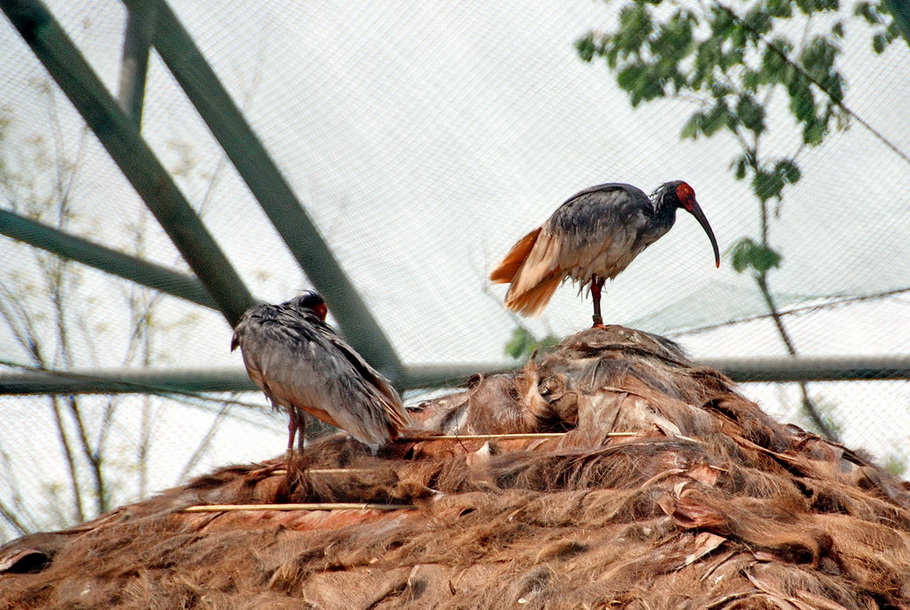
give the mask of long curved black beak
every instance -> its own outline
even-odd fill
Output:
[[[692,199],[691,203],[692,203],[691,209],[687,209],[696,219],[705,231],[707,234],[711,242],[715,256],[716,267],[719,267],[720,263],[720,258],[718,245],[714,234],[707,219],[696,200]]]

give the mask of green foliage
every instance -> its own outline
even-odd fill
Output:
[[[735,108],[735,113],[744,128],[748,129],[756,134],[760,134],[765,131],[765,110],[763,106],[757,102],[753,96],[748,91],[740,95]]]
[[[732,264],[735,270],[740,273],[751,268],[762,275],[772,268],[778,268],[783,257],[778,252],[747,237],[741,239],[731,248],[732,258]]]
[[[854,15],[861,18],[873,27],[872,46],[875,53],[882,54],[892,42],[900,37],[900,31],[897,23],[886,9],[885,11],[879,2],[861,1],[854,6]]]
[[[591,62],[597,50],[593,34],[589,33],[576,41],[575,46],[576,50],[583,61],[587,62]]]
[[[773,198],[782,199],[782,192],[786,184],[794,184],[801,178],[801,172],[797,164],[791,160],[783,159],[776,162],[771,169],[766,170],[762,167],[757,167],[754,172],[752,183],[754,193],[763,203]]]
[[[805,146],[819,146],[831,132],[848,127],[848,113],[842,105],[847,85],[838,67],[845,24],[835,14],[841,9],[839,0],[756,0],[731,6],[724,3],[686,4],[685,8],[659,0],[633,0],[623,5],[614,31],[590,32],[576,43],[581,59],[589,62],[601,56],[616,75],[617,84],[628,94],[632,106],[667,96],[679,96],[698,104],[681,128],[680,136],[687,140],[727,133],[739,143],[742,151],[729,165],[737,180],[748,180],[761,209],[761,244],[742,239],[734,249],[737,270],[753,269],[763,273],[780,265],[780,256],[769,246],[768,202],[776,201],[779,206],[788,187],[800,181],[801,172],[797,159],[803,145],[784,157],[759,156],[761,139],[769,133],[768,109],[775,98],[782,98]],[[872,44],[883,49],[897,33],[896,26],[879,4],[863,0],[856,5],[855,13],[879,29]]]
[[[635,0],[621,8],[618,27],[612,32],[589,32],[576,43],[580,58],[589,62],[600,55],[615,72],[618,85],[627,93],[633,106],[659,98],[685,93],[690,100],[693,93],[700,104],[682,128],[682,138],[710,137],[726,130],[739,139],[757,138],[767,131],[766,105],[776,91],[787,96],[792,118],[801,127],[804,144],[817,145],[832,131],[846,126],[846,115],[841,106],[846,86],[836,64],[841,52],[839,43],[843,35],[843,23],[838,20],[811,20],[814,15],[839,10],[839,0],[758,0],[740,14],[720,3],[667,10],[663,1]],[[769,192],[779,195],[780,189],[768,189],[768,181],[777,181],[772,169],[746,165],[741,171],[764,171],[766,176],[753,181],[758,197],[767,200]],[[870,20],[881,19],[876,5],[863,5],[862,12]],[[796,19],[807,22],[805,28],[788,27],[783,23]],[[815,34],[802,40],[810,23]]]
[[[516,360],[523,360],[529,358],[537,349],[553,346],[559,343],[559,338],[551,334],[549,334],[539,339],[527,329],[519,326],[514,329],[511,340],[505,345],[505,354]]]
[[[897,450],[897,451],[889,453],[883,458],[881,466],[892,474],[897,477],[903,477],[907,472],[907,456],[903,451]]]

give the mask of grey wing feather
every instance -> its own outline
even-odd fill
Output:
[[[300,408],[348,432],[362,442],[374,445],[386,442],[408,423],[408,417],[398,395],[388,382],[316,316],[281,306],[265,305],[250,310],[241,320],[236,329],[232,345],[241,347],[245,365],[252,379],[274,403],[285,408]]]
[[[573,279],[586,283],[593,272],[610,279],[623,270],[640,251],[634,247],[639,233],[653,215],[653,206],[645,193],[632,185],[617,183],[609,183],[588,188],[576,194],[557,209],[544,226],[544,231],[557,236],[561,246],[556,262]]]
[[[644,192],[631,185],[619,183],[609,183],[588,188],[572,196],[554,212],[544,227],[572,238],[578,243],[586,244],[601,239],[604,234],[615,232],[616,228],[626,226],[640,219],[645,220],[647,212],[654,210],[650,200]]]

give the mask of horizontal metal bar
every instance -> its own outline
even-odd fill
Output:
[[[59,395],[82,394],[152,393],[191,393],[245,391],[259,390],[249,378],[243,368],[237,369],[156,370],[98,369],[47,372],[39,371],[27,371],[12,373],[0,373],[0,394],[24,395],[29,394],[55,394]]]
[[[740,359],[707,359],[700,361],[703,365],[720,369],[736,382],[797,382],[910,379],[910,355],[890,355],[886,356],[813,356],[750,358]]]
[[[190,393],[238,391],[253,391],[257,389],[242,368],[228,369],[193,369],[167,370],[97,369],[62,372],[47,372],[33,371],[0,373],[0,395],[109,393]],[[737,382],[791,382],[804,381],[819,382],[873,380],[910,380],[910,355],[890,356],[816,357],[805,356],[797,358],[780,357],[740,359],[704,359],[700,364],[720,369]],[[431,388],[454,384],[476,374],[493,374],[516,367],[506,363],[501,364],[413,365],[405,367],[406,389]]]
[[[0,233],[9,237],[137,283],[196,303],[217,310],[218,306],[197,278],[123,253],[97,244],[5,210],[0,210]]]
[[[235,325],[245,310],[254,305],[255,301],[231,264],[167,171],[141,136],[132,121],[123,111],[76,46],[42,3],[36,0],[0,0],[0,7],[89,126],[136,191],[142,198],[199,279],[206,285],[208,291],[230,324]]]
[[[46,372],[42,371],[0,372],[0,394],[72,394],[149,393],[186,393],[248,391],[258,390],[243,368],[229,369],[169,369],[165,370],[143,369],[90,369]],[[507,369],[508,365],[419,365],[406,368],[406,389],[436,387],[457,384],[480,371],[487,374]]]
[[[406,389],[413,389],[434,388],[461,385],[469,378],[475,375],[489,375],[502,372],[516,368],[514,363],[468,363],[466,364],[418,364],[404,365],[402,381],[400,387]]]

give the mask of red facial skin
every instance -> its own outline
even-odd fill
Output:
[[[676,196],[686,210],[691,213],[695,199],[695,192],[687,183],[683,183],[676,187]]]

